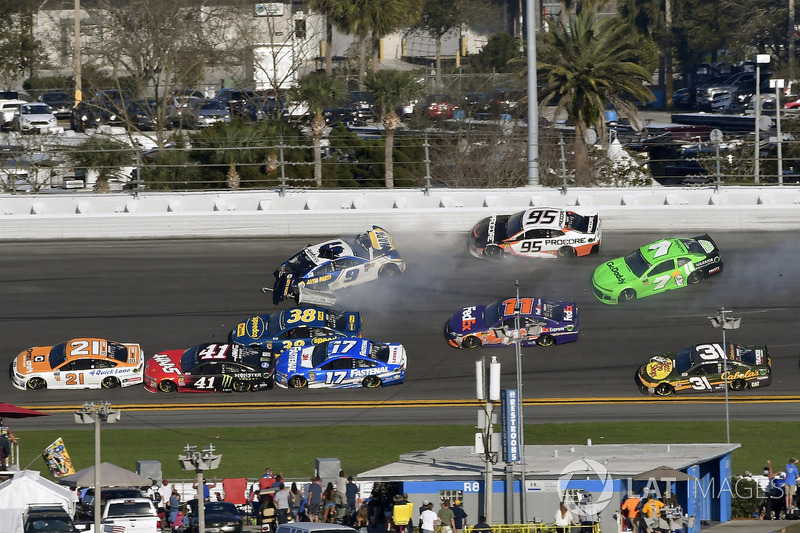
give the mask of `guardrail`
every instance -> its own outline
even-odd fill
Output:
[[[465,189],[317,190],[281,192],[268,190],[223,192],[147,193],[0,195],[0,240],[50,240],[54,239],[317,236],[362,231],[367,224],[380,224],[395,232],[466,232],[480,219],[494,213],[511,213],[533,206],[571,207],[600,212],[605,229],[645,231],[697,231],[709,229],[743,230],[791,230],[800,228],[800,187],[784,187],[779,189],[764,187],[684,188],[659,187],[635,189],[589,188],[558,189],[537,187],[511,189]]]

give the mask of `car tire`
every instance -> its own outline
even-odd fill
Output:
[[[104,389],[112,389],[117,388],[120,384],[119,380],[115,377],[111,376],[106,376],[101,382],[101,387]]]
[[[655,388],[655,395],[660,396],[668,396],[673,394],[674,390],[672,386],[667,383],[659,383]]]
[[[26,388],[32,390],[41,390],[46,388],[46,381],[42,378],[38,377],[34,377],[29,380],[26,384]]]
[[[395,276],[401,273],[399,268],[395,265],[391,264],[381,266],[378,273],[379,278],[387,278]]]
[[[158,385],[158,392],[168,393],[177,392],[177,385],[173,381],[169,380],[162,380]]]
[[[566,246],[562,246],[558,251],[558,257],[561,258],[568,258],[568,259],[577,257],[577,252],[574,247]]]
[[[302,376],[293,376],[289,379],[288,384],[290,388],[302,388],[307,387],[308,383],[307,379]]]
[[[636,291],[631,288],[625,288],[620,294],[619,298],[619,302],[629,302],[634,301],[637,297]]]
[[[502,248],[496,245],[487,245],[484,249],[484,256],[491,259],[499,259],[503,257],[504,252]]]
[[[744,390],[747,386],[746,382],[742,379],[737,379],[730,383],[730,386],[731,390],[738,391]]]
[[[482,341],[478,338],[470,335],[463,339],[461,344],[462,348],[468,349],[472,349],[480,347],[482,345]]]
[[[543,334],[538,337],[536,341],[536,345],[544,347],[551,346],[555,344],[555,340],[553,336],[547,334]]]
[[[701,283],[699,282],[703,279],[698,271],[693,271],[688,275],[687,279],[688,283],[693,285],[696,284]]]
[[[367,376],[362,383],[363,388],[376,388],[381,385],[381,381],[379,377],[375,376]]]
[[[233,391],[238,392],[246,392],[250,390],[250,383],[245,382],[240,380],[234,380],[233,384],[232,382],[232,387]]]

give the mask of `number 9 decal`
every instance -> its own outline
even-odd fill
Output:
[[[359,270],[357,269],[354,269],[347,271],[344,276],[344,281],[348,282],[352,282],[357,278],[359,274]]]

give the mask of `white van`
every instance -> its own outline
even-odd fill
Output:
[[[279,525],[275,533],[356,533],[355,529],[350,527],[338,524],[315,522],[298,522],[294,523],[288,523]]]

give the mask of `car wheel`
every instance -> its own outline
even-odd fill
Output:
[[[540,335],[536,341],[536,345],[545,347],[554,345],[555,341],[554,337],[550,335],[544,334],[545,335]]]
[[[674,391],[673,387],[667,383],[661,383],[655,387],[655,394],[659,396],[667,396],[671,395]]]
[[[171,393],[177,391],[177,385],[173,381],[167,380],[162,380],[158,385],[158,391],[166,393]]]
[[[362,384],[364,388],[376,388],[381,385],[381,381],[379,377],[375,376],[368,376],[363,380]]]
[[[480,339],[474,336],[466,336],[462,341],[461,347],[468,349],[472,349],[480,347],[482,343]]]
[[[240,380],[235,380],[232,384],[232,389],[236,392],[245,392],[250,390],[250,383],[245,382]]]
[[[121,384],[118,379],[112,376],[108,376],[103,379],[100,386],[104,389],[112,389],[117,387]]]
[[[400,274],[399,268],[395,265],[391,264],[387,264],[382,266],[379,270],[378,274],[380,278],[386,278],[394,276]]]
[[[44,379],[39,377],[34,377],[29,380],[26,385],[28,389],[35,390],[40,390],[46,388],[46,383]]]
[[[635,289],[627,288],[622,291],[619,298],[620,302],[627,302],[632,301],[636,299],[637,295]]]
[[[702,279],[700,274],[696,271],[692,271],[689,275],[687,279],[688,283],[691,284],[696,284],[700,283],[701,279]]]
[[[308,383],[305,377],[299,376],[293,376],[288,383],[290,388],[301,388],[306,387]]]
[[[573,258],[577,257],[577,251],[572,247],[568,246],[564,246],[558,249],[558,257],[563,258]]]
[[[496,245],[487,245],[484,250],[484,255],[489,258],[498,259],[502,257],[504,252],[502,248]]]
[[[741,379],[737,379],[730,383],[730,388],[735,391],[740,391],[745,389],[746,387],[746,382]]]

